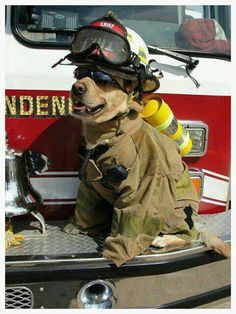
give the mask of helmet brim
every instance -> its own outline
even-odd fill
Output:
[[[133,81],[137,80],[137,76],[134,74],[129,74],[122,71],[117,70],[112,68],[101,66],[103,65],[97,65],[97,68],[102,71],[103,71],[108,74],[114,76],[123,78],[127,80]]]

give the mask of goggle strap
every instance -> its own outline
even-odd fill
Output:
[[[143,97],[143,89],[141,84],[139,90],[138,100],[141,102]]]
[[[135,69],[139,69],[140,67],[140,59],[137,54],[136,54],[133,52],[132,51],[130,58],[131,59],[127,61],[131,62],[129,63],[132,64]]]
[[[143,85],[146,79],[145,67],[144,69],[144,67],[140,67],[138,77],[139,81],[139,85],[137,86],[138,92],[138,100],[141,101],[143,96]]]
[[[66,58],[67,60],[67,57],[71,54],[66,55],[64,58],[62,58],[50,67],[52,68],[56,67],[56,66],[61,64]]]

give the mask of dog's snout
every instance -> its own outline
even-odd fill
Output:
[[[72,89],[72,93],[76,95],[81,95],[86,93],[87,89],[85,84],[81,82],[75,82],[77,83],[73,84]]]

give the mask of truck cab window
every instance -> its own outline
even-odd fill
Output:
[[[230,6],[202,6],[198,5],[192,6],[115,6],[15,6],[13,9],[13,20],[12,27],[15,34],[22,42],[31,46],[55,48],[67,48],[69,47],[78,28],[84,25],[88,25],[91,21],[104,14],[109,10],[115,12],[125,25],[140,34],[147,44],[162,48],[183,51],[198,52],[212,54],[221,54],[230,55]]]

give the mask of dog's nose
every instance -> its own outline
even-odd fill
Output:
[[[85,94],[87,90],[86,85],[84,83],[80,82],[75,82],[77,83],[73,84],[72,88],[72,92],[73,94],[78,96],[79,95]]]

